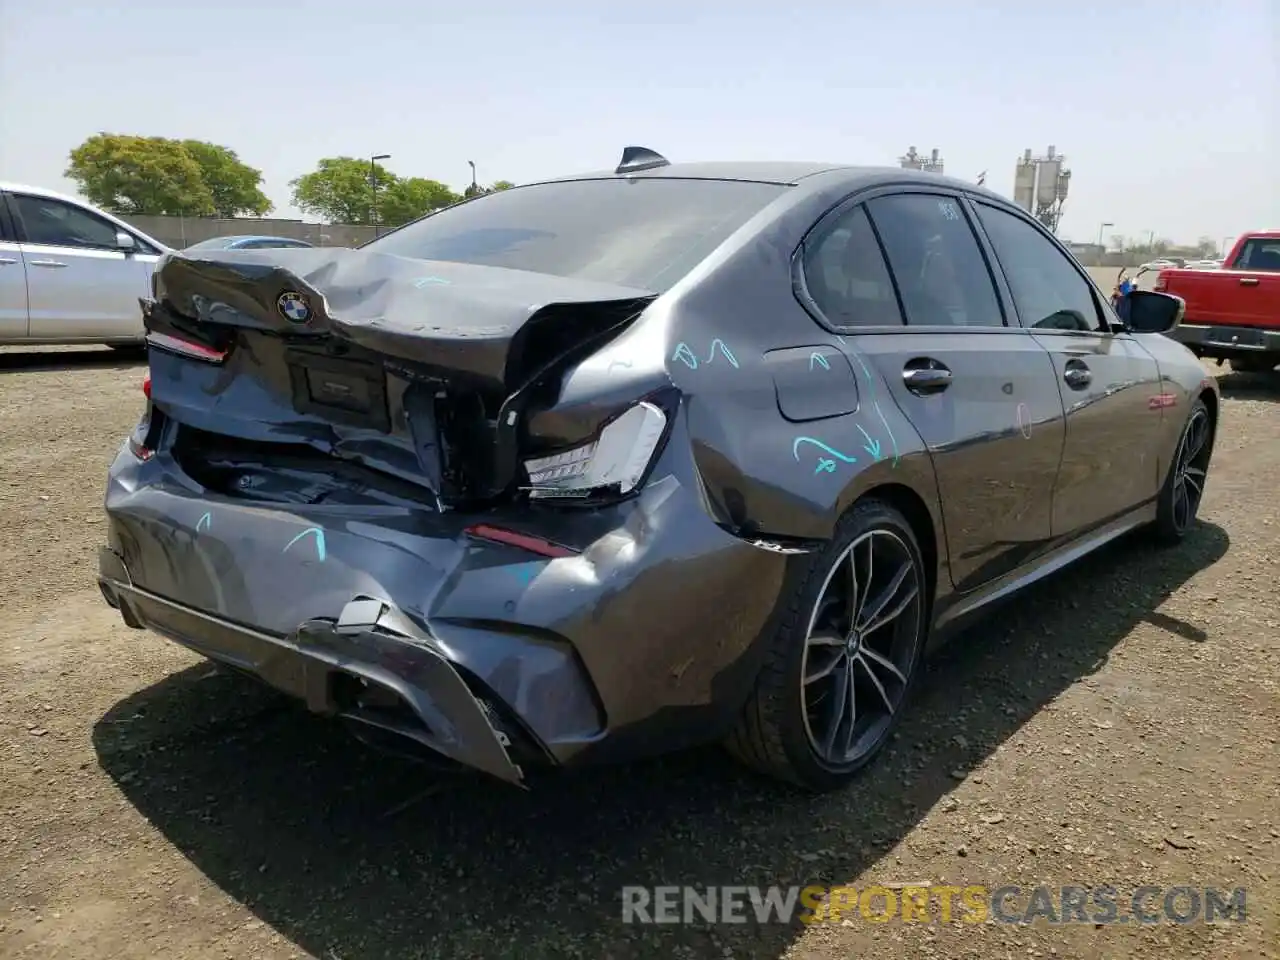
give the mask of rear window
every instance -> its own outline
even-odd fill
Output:
[[[1261,271],[1280,271],[1280,238],[1263,238],[1253,237],[1246,241],[1234,265],[1234,269]]]
[[[363,246],[368,251],[415,258],[495,266],[629,286],[660,293],[674,285],[742,225],[787,189],[784,185],[753,182],[638,177],[634,179],[581,180],[531,185],[502,191],[435,213]]]

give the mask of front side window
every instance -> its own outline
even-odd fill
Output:
[[[79,207],[51,198],[21,194],[12,194],[19,216],[25,229],[27,243],[33,244],[113,250],[118,249],[116,237],[118,230],[115,225]]]
[[[834,219],[805,241],[803,256],[805,283],[810,295],[828,322],[837,327],[862,326],[901,326],[903,321],[887,265],[864,208],[858,206]]]
[[[977,203],[978,217],[988,236],[1007,281],[1018,313],[1024,326],[1045,330],[1096,331],[1103,329],[1097,300],[1092,287],[1064,254],[1034,226],[1020,217],[985,204]]]
[[[868,203],[869,213],[882,242],[899,291],[908,325],[983,326],[1004,326],[1004,318],[990,273],[974,232],[957,198],[931,194],[900,194],[878,198]]]
[[[492,193],[435,213],[366,244],[362,249],[389,255],[502,267],[615,284],[661,293],[669,289],[758,212],[788,189],[785,185],[759,182],[640,177],[568,181],[529,185]]]

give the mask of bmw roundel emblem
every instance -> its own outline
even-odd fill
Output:
[[[277,300],[277,308],[281,315],[290,322],[299,324],[307,322],[311,315],[311,309],[305,296],[296,292],[290,291],[281,294]]]

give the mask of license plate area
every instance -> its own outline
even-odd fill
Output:
[[[293,404],[298,412],[351,426],[389,432],[389,420],[385,374],[380,364],[365,361],[314,354],[299,350],[290,350],[286,356],[291,383]]]

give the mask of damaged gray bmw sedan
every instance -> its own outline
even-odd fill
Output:
[[[143,310],[150,352],[145,414],[109,469],[99,586],[130,627],[151,629],[220,663],[249,672],[383,745],[401,744],[517,784],[536,769],[614,761],[718,740],[755,768],[814,790],[841,786],[880,751],[901,716],[926,652],[994,602],[1137,527],[1176,543],[1194,526],[1213,447],[1220,395],[1192,354],[1165,335],[1182,316],[1178,299],[1137,291],[1117,311],[1051,233],[994,192],[933,174],[812,164],[673,164],[645,148],[628,148],[617,170],[518,187],[470,200],[402,227],[361,248],[170,253],[160,264]]]

